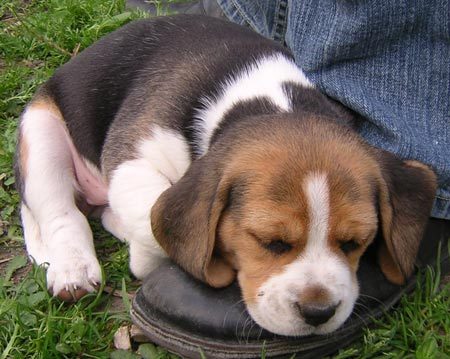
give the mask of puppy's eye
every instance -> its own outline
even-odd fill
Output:
[[[348,241],[341,241],[340,244],[340,249],[346,254],[347,254],[358,249],[361,246],[354,240],[350,240]]]
[[[264,247],[273,253],[279,255],[283,254],[291,250],[292,249],[292,245],[281,240],[274,240],[266,244],[264,244]]]

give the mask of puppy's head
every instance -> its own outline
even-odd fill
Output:
[[[426,166],[414,161],[400,161],[388,153],[374,149],[364,143],[350,130],[325,119],[311,118],[298,119],[285,115],[272,120],[249,119],[222,136],[205,156],[194,162],[182,179],[161,195],[152,210],[152,228],[156,238],[172,259],[196,277],[215,287],[225,286],[232,282],[236,274],[249,312],[257,323],[272,332],[285,335],[300,335],[328,333],[338,328],[350,315],[358,295],[356,275],[359,259],[380,230],[384,241],[379,247],[379,263],[386,277],[399,285],[412,273],[415,258],[432,203],[435,190],[435,176]]]

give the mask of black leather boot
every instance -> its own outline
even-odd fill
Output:
[[[131,316],[135,324],[142,328],[150,340],[183,357],[192,358],[200,358],[203,354],[208,358],[259,358],[264,350],[266,357],[292,357],[293,352],[302,358],[318,358],[335,352],[361,336],[362,328],[394,306],[404,294],[413,291],[417,282],[417,277],[413,276],[404,286],[396,286],[387,281],[379,268],[374,254],[376,243],[367,251],[361,260],[358,276],[361,295],[353,313],[339,330],[324,336],[311,336],[298,338],[278,336],[262,329],[249,316],[242,301],[239,288],[236,283],[224,289],[214,289],[194,279],[176,265],[169,262],[155,270],[145,279],[132,304]],[[449,245],[450,231],[450,221],[431,219],[422,242],[417,261],[418,271],[423,270],[427,265],[437,266],[438,249],[440,246],[440,263],[442,275],[450,273]]]

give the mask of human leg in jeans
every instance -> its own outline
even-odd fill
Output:
[[[352,1],[308,0],[296,1],[274,0],[251,1],[241,0],[217,0],[223,11],[232,21],[249,26],[265,36],[284,43],[292,50],[297,63],[320,90],[364,117],[360,130],[361,135],[371,144],[389,151],[404,159],[415,159],[430,165],[438,175],[439,186],[432,212],[432,217],[450,219],[450,53],[449,2],[436,0],[407,3],[392,1]]]

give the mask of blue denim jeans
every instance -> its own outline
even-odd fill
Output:
[[[404,159],[416,159],[430,165],[438,175],[439,186],[432,213],[433,217],[450,219],[450,4],[448,0],[419,0],[415,1],[369,0],[252,0],[217,0],[227,17],[237,23],[247,25],[267,37],[283,43],[291,49],[297,63],[320,90],[363,116],[366,120],[361,129],[361,135],[371,144],[389,151]]]

